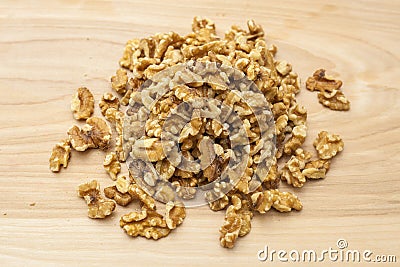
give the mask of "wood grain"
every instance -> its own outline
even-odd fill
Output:
[[[257,251],[267,245],[272,249],[312,249],[321,250],[336,246],[337,238],[346,238],[350,249],[371,249],[375,254],[395,254],[400,262],[400,199],[399,195],[400,107],[399,75],[400,5],[399,1],[287,1],[179,1],[30,1],[16,1],[2,0],[0,4],[0,195],[0,266],[88,266],[92,265],[153,266],[207,265],[212,266],[252,266],[269,264],[257,260]],[[321,107],[318,103],[316,94],[303,90],[299,100],[307,107],[309,114],[309,136],[306,143],[309,148],[318,131],[325,129],[340,134],[345,142],[345,150],[334,161],[327,180],[308,183],[302,190],[295,190],[304,203],[304,210],[298,213],[282,214],[272,212],[254,219],[252,232],[240,240],[233,250],[222,249],[218,243],[218,229],[223,219],[223,213],[213,213],[206,208],[190,209],[185,223],[167,238],[157,242],[127,237],[118,226],[118,217],[128,209],[119,209],[113,217],[103,221],[87,219],[85,204],[75,194],[77,184],[96,177],[104,186],[111,183],[101,166],[103,152],[91,151],[83,154],[73,153],[70,167],[57,175],[50,173],[48,167],[49,153],[54,143],[65,136],[65,132],[74,121],[69,110],[69,104],[74,88],[87,85],[94,93],[97,100],[109,87],[108,79],[115,70],[126,40],[159,32],[174,30],[182,34],[188,33],[193,15],[207,16],[215,21],[220,35],[232,24],[245,25],[246,19],[253,18],[264,26],[268,42],[276,44],[279,48],[278,57],[291,62],[303,81],[317,68],[323,67],[344,81],[343,89],[352,103],[350,112],[334,112]],[[325,265],[342,266],[326,260]]]

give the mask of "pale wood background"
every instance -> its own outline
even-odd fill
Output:
[[[336,246],[337,238],[346,238],[350,249],[371,249],[376,254],[395,254],[400,262],[400,199],[399,195],[400,107],[399,77],[400,1],[259,1],[235,0],[218,2],[209,0],[195,1],[14,1],[2,0],[0,4],[0,266],[95,265],[168,266],[190,265],[227,266],[267,266],[267,262],[257,262],[256,253],[266,245],[273,249],[323,249]],[[245,25],[246,19],[253,18],[264,26],[268,41],[279,46],[278,56],[291,62],[303,81],[317,68],[323,67],[344,81],[343,89],[353,104],[349,113],[329,111],[318,104],[316,94],[303,90],[299,98],[309,111],[309,135],[307,142],[309,148],[317,132],[324,129],[340,134],[345,142],[345,151],[335,159],[326,180],[306,184],[304,188],[296,191],[304,204],[304,210],[298,213],[282,214],[274,212],[254,218],[252,232],[246,237],[240,239],[233,251],[220,248],[218,241],[218,229],[222,222],[224,214],[210,212],[208,208],[190,209],[185,223],[167,238],[159,241],[129,238],[118,226],[119,216],[130,209],[119,209],[112,218],[102,221],[87,219],[85,203],[75,195],[76,185],[92,178],[99,179],[103,186],[111,183],[101,165],[104,153],[97,151],[90,151],[84,155],[73,153],[69,168],[56,175],[48,171],[48,159],[51,148],[74,122],[68,107],[74,88],[87,85],[94,93],[97,100],[109,87],[108,80],[115,70],[126,40],[159,32],[174,30],[185,35],[190,29],[191,20],[194,15],[208,16],[215,21],[220,35],[232,24]],[[331,263],[327,261],[325,265],[344,266],[340,263]]]

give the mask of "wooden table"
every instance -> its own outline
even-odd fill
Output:
[[[400,139],[400,104],[399,77],[400,5],[398,1],[222,1],[218,3],[210,0],[196,1],[112,1],[14,1],[2,0],[0,4],[0,226],[0,266],[92,265],[167,266],[193,265],[224,266],[267,266],[271,263],[258,261],[256,253],[267,245],[269,249],[300,250],[337,248],[336,241],[343,237],[348,243],[348,249],[371,250],[375,253],[397,255],[397,267],[400,260],[400,195],[399,163]],[[132,208],[119,209],[111,218],[104,220],[87,219],[85,203],[76,196],[76,185],[96,177],[103,185],[112,184],[102,166],[104,152],[90,151],[83,154],[73,153],[69,168],[56,175],[48,170],[48,160],[52,146],[66,135],[66,131],[74,122],[69,107],[72,93],[78,86],[87,86],[93,91],[97,100],[110,87],[109,78],[114,72],[127,39],[173,30],[185,35],[190,29],[191,20],[194,15],[207,16],[215,21],[220,35],[234,23],[244,27],[247,19],[252,18],[263,25],[269,42],[279,46],[278,57],[291,62],[303,81],[317,68],[324,68],[344,81],[343,89],[352,103],[351,112],[335,112],[322,107],[318,102],[316,94],[302,89],[299,98],[309,111],[307,148],[312,149],[311,143],[318,131],[325,129],[340,134],[345,142],[345,150],[334,161],[327,178],[322,181],[308,183],[300,190],[294,190],[303,201],[304,211],[285,214],[271,212],[254,218],[252,232],[238,241],[237,246],[231,250],[223,249],[218,242],[218,229],[225,213],[213,213],[206,207],[189,210],[185,223],[167,238],[157,241],[129,238],[119,227],[119,216]],[[326,265],[339,266],[344,264],[324,260]]]

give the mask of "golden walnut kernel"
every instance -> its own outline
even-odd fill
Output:
[[[251,221],[253,214],[250,210],[249,204],[246,200],[242,200],[238,195],[233,195],[231,198],[232,205],[227,208],[225,218],[224,224],[220,227],[220,242],[221,246],[228,248],[233,248],[235,244],[237,238],[244,236],[250,232],[251,228]]]
[[[128,80],[127,71],[123,69],[118,69],[115,76],[112,76],[111,81],[112,85],[111,83],[112,89],[114,89],[117,93],[121,94],[125,94],[126,92],[126,86],[128,82]]]
[[[71,150],[69,141],[67,140],[63,140],[54,146],[49,160],[50,166],[50,170],[53,172],[59,172],[62,164],[65,169],[68,165],[68,163],[70,156],[70,150]]]
[[[91,218],[104,218],[110,215],[114,210],[116,206],[115,202],[112,200],[108,200],[103,197],[100,192],[100,185],[96,180],[92,180],[92,181],[79,185],[78,190],[78,195],[86,200],[88,207],[88,216]]]
[[[307,163],[302,171],[302,173],[306,178],[311,179],[320,179],[325,178],[330,166],[330,162],[329,160],[317,159],[319,160],[314,160]]]
[[[293,155],[289,160],[284,166],[281,171],[281,179],[286,180],[287,183],[292,185],[295,187],[302,187],[306,181],[306,179],[302,172],[302,171],[305,167],[305,164],[310,160],[311,156],[310,152],[305,152],[300,148],[295,151],[296,155]]]
[[[133,198],[132,197],[129,193],[123,193],[119,192],[116,186],[114,185],[115,186],[111,186],[104,188],[104,193],[106,197],[114,200],[118,205],[125,206],[132,202]]]
[[[340,136],[335,134],[329,134],[329,133],[325,131],[321,131],[318,135],[313,144],[318,153],[319,158],[324,159],[329,159],[333,157],[338,153],[342,151],[344,147],[344,143]]]
[[[118,160],[116,153],[112,152],[106,155],[104,160],[103,163],[104,168],[109,174],[113,181],[117,179],[117,175],[120,171],[121,169],[121,165],[119,161]]]
[[[307,127],[305,125],[301,125],[299,126],[295,126],[292,131],[292,135],[290,139],[285,143],[284,148],[284,152],[289,155],[293,154],[297,149],[301,147],[301,146],[304,142],[307,134],[306,131],[307,131]]]
[[[294,209],[298,211],[302,209],[302,204],[298,198],[293,194],[289,192],[281,192],[275,188],[271,190],[267,190],[262,192],[257,192],[251,195],[251,199],[253,204],[254,209],[261,213],[264,213],[271,209],[271,207],[281,212],[288,212]]]
[[[150,239],[158,240],[159,239],[165,237],[169,234],[171,230],[167,226],[166,222],[162,215],[153,210],[149,210],[143,207],[140,212],[132,212],[121,217],[120,222],[120,227],[124,229],[127,234],[133,237],[141,236]]]
[[[334,90],[339,90],[342,85],[342,81],[338,80],[336,80],[333,78],[325,75],[325,70],[323,69],[319,69],[314,72],[313,76],[308,78],[306,82],[306,88],[311,91],[317,90],[318,91],[328,91],[330,92]]]
[[[331,110],[346,111],[350,109],[350,102],[346,97],[341,90],[332,90],[331,92],[327,91],[323,91],[318,93],[318,99],[321,104],[331,109]]]
[[[106,112],[109,108],[113,108],[117,110],[118,110],[120,105],[119,100],[116,96],[109,92],[103,94],[102,98],[99,103],[99,106],[101,110],[102,115],[105,116],[106,116]]]
[[[86,87],[82,87],[77,89],[77,91],[74,95],[71,104],[71,109],[73,113],[74,118],[78,120],[85,119],[87,119],[93,114],[94,110],[94,98],[91,92]]]
[[[182,223],[186,216],[186,213],[185,208],[182,203],[176,203],[171,201],[166,204],[166,213],[165,218],[167,226],[170,229],[174,229]]]
[[[69,140],[73,148],[77,151],[84,151],[90,148],[99,148],[104,149],[108,148],[109,143],[111,138],[111,129],[104,119],[96,117],[92,117],[86,120],[86,124],[81,127],[75,126],[71,127],[68,131]]]
[[[144,191],[136,184],[134,183],[129,186],[129,190],[128,191],[130,195],[134,198],[138,199],[143,203],[145,207],[152,210],[156,208],[156,204],[154,199]]]

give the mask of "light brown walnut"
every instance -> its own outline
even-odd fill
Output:
[[[338,153],[342,151],[344,147],[344,143],[342,139],[339,135],[335,134],[330,134],[326,131],[321,131],[318,135],[313,144],[318,153],[319,158],[324,159],[330,159],[337,155]]]
[[[116,72],[116,75],[111,77],[111,83],[112,89],[116,91],[119,94],[125,94],[126,92],[126,86],[128,82],[128,78],[126,70],[122,69],[118,69]]]
[[[110,215],[114,210],[116,206],[115,201],[106,199],[101,195],[100,188],[100,184],[96,180],[92,180],[92,181],[79,185],[78,190],[78,196],[84,198],[88,206],[88,217],[93,218],[104,218]]]
[[[166,203],[166,213],[165,218],[167,226],[170,229],[174,229],[178,226],[182,224],[186,216],[186,212],[183,203],[181,203],[171,202],[173,201]]]
[[[119,161],[115,152],[111,152],[106,155],[104,160],[103,163],[104,168],[110,176],[112,180],[116,180],[117,178],[117,176],[121,169],[121,165]]]
[[[308,78],[306,82],[306,88],[311,91],[315,91],[316,90],[321,92],[326,91],[330,92],[334,90],[338,90],[340,89],[342,85],[342,81],[338,80],[335,79],[329,76],[326,76],[325,72],[327,72],[323,69],[319,69],[314,72],[313,76]]]
[[[116,96],[109,92],[105,93],[104,93],[99,103],[99,105],[101,112],[103,116],[106,116],[106,111],[111,108],[118,110],[120,105],[119,100]]]
[[[70,144],[69,140],[62,140],[53,147],[51,155],[49,160],[50,170],[53,172],[59,172],[60,170],[61,165],[65,168],[67,168],[70,157],[70,150],[71,152]]]
[[[298,198],[293,194],[289,192],[282,192],[277,189],[271,189],[273,190],[268,190],[261,192],[257,192],[251,195],[251,198],[254,209],[260,213],[264,213],[270,210],[272,207],[277,210],[281,212],[288,212],[294,209],[299,211],[303,208],[302,204]]]
[[[349,101],[341,90],[332,90],[331,92],[327,91],[323,91],[318,93],[318,99],[321,104],[331,109],[332,110],[342,111],[346,111],[350,109],[350,101]]]
[[[85,119],[87,119],[93,114],[94,110],[94,99],[93,95],[90,91],[90,90],[85,87],[77,88],[77,92],[73,95],[73,98],[71,104],[71,109],[73,113],[74,118],[78,120]]]

